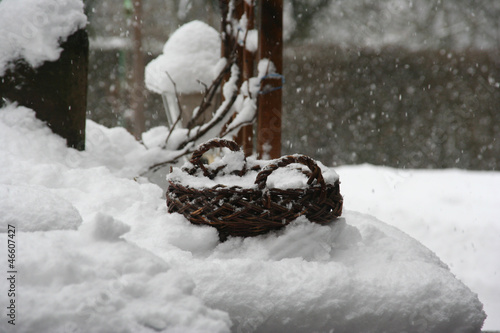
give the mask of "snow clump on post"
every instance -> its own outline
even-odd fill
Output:
[[[164,46],[162,54],[148,64],[145,71],[145,82],[148,89],[159,94],[172,93],[176,92],[185,94],[205,91],[200,82],[207,85],[211,84],[213,80],[219,73],[215,72],[215,68],[220,58],[220,48],[221,43],[219,34],[216,30],[205,23],[200,21],[192,21],[182,26],[174,32]]]

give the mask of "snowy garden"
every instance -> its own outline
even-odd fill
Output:
[[[166,112],[166,123],[145,129],[139,139],[121,126],[106,127],[93,120],[85,120],[84,146],[68,147],[69,141],[57,134],[31,108],[2,96],[0,112],[0,253],[4,253],[0,268],[0,332],[399,332],[500,332],[500,205],[500,172],[491,170],[397,168],[370,164],[338,165],[316,162],[326,186],[339,182],[343,201],[342,215],[327,224],[312,223],[304,212],[283,228],[253,237],[229,237],[222,241],[215,227],[194,225],[182,213],[170,213],[164,196],[170,180],[200,191],[221,184],[253,189],[260,170],[250,170],[255,164],[266,170],[272,161],[272,147],[262,146],[258,156],[222,149],[208,167],[221,173],[210,178],[184,172],[192,166],[188,160],[197,146],[215,137],[232,138],[242,128],[256,122],[261,93],[278,91],[275,85],[286,84],[278,68],[268,58],[256,62],[254,76],[240,78],[242,70],[227,49],[228,58],[220,58],[220,49],[225,37],[204,22],[194,20],[178,27],[166,42],[161,53],[144,67],[144,88],[162,97]],[[19,59],[34,69],[60,58],[62,42],[88,24],[82,0],[0,0],[0,79],[7,83]],[[306,177],[295,168],[282,167],[269,175],[264,192],[273,189],[307,189],[312,181],[321,183],[318,174]],[[227,20],[246,51],[257,52],[258,35],[241,16],[237,21]],[[194,104],[191,114],[186,114],[175,98],[200,93],[209,103]],[[231,174],[246,166],[249,170],[242,178]],[[500,82],[487,83],[498,96]],[[271,77],[275,86],[264,86],[260,83]]]

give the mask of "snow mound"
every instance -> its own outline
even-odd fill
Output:
[[[109,129],[87,122],[97,132],[87,138],[103,145],[96,144],[87,151],[79,152],[65,147],[64,142],[41,123],[29,109],[10,105],[0,110],[0,188],[25,187],[63,198],[78,211],[83,221],[78,230],[58,230],[27,232],[19,225],[15,230],[19,297],[15,298],[20,320],[15,323],[19,332],[230,332],[423,332],[479,332],[485,315],[478,297],[456,278],[437,256],[408,235],[370,216],[348,211],[335,223],[324,226],[311,223],[302,217],[281,230],[253,238],[230,238],[224,243],[219,243],[216,229],[206,226],[194,226],[180,214],[168,214],[161,188],[142,179],[136,181],[129,173],[150,162],[144,159],[144,148],[130,140],[130,135],[118,129]],[[27,201],[23,191],[18,191],[14,200],[18,206]],[[0,213],[10,215],[22,214],[11,206],[5,206]],[[127,172],[119,164],[136,160],[135,165]],[[0,321],[0,332],[8,331],[7,321]],[[72,217],[67,209],[61,218],[67,223]],[[0,237],[0,248],[7,248],[6,237]],[[7,271],[7,261],[2,261],[0,270]],[[119,152],[103,156],[108,148]],[[396,223],[404,224],[407,220],[402,216]],[[8,290],[3,278],[0,289]],[[440,237],[441,241],[451,246],[446,237]],[[51,213],[59,208],[50,206]]]
[[[84,6],[82,0],[2,0],[0,4],[0,76],[4,74],[8,63],[17,59],[25,59],[34,69],[46,61],[54,61],[58,59],[61,51],[60,43],[77,30],[85,27],[87,20],[83,10]]]
[[[114,219],[113,217],[106,214],[101,213],[97,213],[93,221],[86,224],[82,226],[82,230],[86,230],[87,233],[97,240],[110,241],[118,241],[122,235],[130,231],[130,227],[122,222]]]
[[[145,79],[146,87],[150,90],[157,93],[162,94],[169,92],[174,93],[176,88],[178,93],[191,93],[204,91],[204,87],[198,81],[209,86],[215,77],[220,73],[215,73],[215,68],[220,58],[220,38],[217,31],[205,23],[200,21],[192,21],[182,26],[173,33],[164,46],[162,54],[147,65],[145,71]],[[172,79],[176,86],[173,85]]]
[[[500,173],[493,171],[477,171],[453,169],[435,170],[407,170],[369,165],[357,165],[337,167],[343,183],[344,207],[349,210],[354,210],[372,215],[398,228],[416,239],[433,251],[449,266],[452,273],[478,295],[488,316],[483,331],[500,331],[500,262],[496,253],[500,253],[500,204],[499,206]]]
[[[77,229],[82,222],[80,214],[72,204],[60,196],[45,190],[33,187],[9,185],[0,184],[0,213],[0,232],[7,232],[9,224],[24,231],[42,231],[66,229]]]
[[[152,128],[147,131],[142,133],[141,137],[143,142],[146,147],[150,147],[150,148],[154,147],[163,146],[169,134],[169,130],[167,126],[158,126]]]
[[[204,305],[199,298],[193,295],[194,284],[189,277],[170,269],[164,261],[150,253],[124,241],[112,242],[93,242],[93,235],[87,233],[88,229],[77,231],[55,231],[38,234],[18,232],[18,257],[23,259],[18,261],[17,268],[18,272],[33,272],[20,274],[17,287],[19,291],[18,306],[19,320],[16,321],[16,332],[38,332],[42,333],[61,332],[128,332],[133,333],[172,332],[174,328],[181,332],[229,332],[230,321],[228,315],[221,311],[211,309]],[[5,319],[0,324],[0,331],[8,332],[11,328]]]
[[[215,248],[208,258],[193,265],[183,265],[179,262],[174,265],[192,277],[196,285],[195,293],[211,306],[228,312],[237,328],[250,332],[328,332],[333,329],[337,332],[404,332],[479,332],[485,316],[477,296],[451,274],[446,266],[430,251],[409,236],[367,215],[352,212],[348,212],[337,223],[327,226],[312,224],[303,218],[290,225],[282,232],[247,239],[233,238]]]

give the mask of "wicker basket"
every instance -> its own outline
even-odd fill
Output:
[[[225,240],[228,236],[254,236],[281,228],[300,216],[304,215],[312,222],[323,224],[329,223],[341,215],[343,202],[340,192],[338,179],[334,184],[326,184],[320,168],[312,158],[302,155],[289,155],[273,161],[261,169],[259,164],[249,168],[245,159],[242,170],[235,171],[240,176],[245,175],[250,169],[259,171],[255,180],[255,186],[248,188],[244,188],[236,186],[228,187],[220,184],[210,188],[197,189],[169,179],[169,185],[166,193],[168,210],[171,213],[176,212],[182,214],[194,224],[209,225],[218,229],[221,240]],[[275,170],[293,163],[299,163],[308,167],[309,171],[305,172],[309,178],[307,188],[292,188],[288,189],[266,188],[266,182],[269,175]],[[191,161],[192,167],[182,169],[182,171],[192,175],[213,179],[224,167],[212,168],[201,163],[201,156],[210,149],[220,147],[226,147],[233,151],[240,151],[239,146],[233,141],[218,139],[214,139],[200,146],[193,154]]]

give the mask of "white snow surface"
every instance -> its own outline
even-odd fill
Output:
[[[336,168],[341,178],[341,191],[344,196],[345,208],[373,215],[411,235],[434,252],[449,266],[452,273],[478,294],[488,316],[483,330],[500,331],[500,261],[497,256],[500,251],[500,172],[454,170],[405,170],[365,165],[340,167]]]
[[[203,92],[205,88],[200,82],[209,86],[218,74],[216,67],[220,59],[220,45],[221,45],[219,33],[213,28],[203,22],[195,20],[185,24],[176,30],[167,41],[163,49],[163,53],[147,65],[145,71],[145,82],[148,89],[159,94],[172,93],[186,93]]]
[[[76,229],[80,226],[82,219],[75,207],[69,202],[62,197],[44,189],[25,185],[18,186],[14,185],[3,185],[0,189],[0,213],[0,232],[7,232],[8,225],[15,225],[24,231],[43,231],[63,229]]]
[[[19,59],[23,59],[36,68],[46,61],[54,61],[58,59],[61,51],[60,43],[77,30],[86,26],[87,19],[83,11],[84,6],[82,0],[1,0],[0,5],[0,76],[3,75],[9,62]]]
[[[500,250],[496,220],[500,214],[494,198],[500,182],[500,173],[441,170],[404,171],[367,166],[337,167],[347,210],[335,224],[321,226],[300,218],[281,231],[253,238],[232,238],[220,244],[215,228],[191,225],[182,215],[167,213],[162,189],[142,178],[133,178],[149,161],[142,158],[145,148],[121,129],[108,129],[87,120],[88,151],[79,152],[69,148],[26,108],[9,105],[0,111],[0,194],[14,187],[30,190],[14,192],[18,203],[4,208],[10,216],[23,216],[23,205],[37,196],[65,202],[66,208],[59,210],[50,205],[44,209],[73,218],[74,207],[83,221],[77,230],[67,228],[71,223],[55,224],[51,229],[23,230],[30,225],[16,221],[16,279],[17,332],[310,332],[478,332],[485,317],[480,299],[489,317],[485,328],[499,329],[499,316],[498,260],[494,257]],[[11,330],[3,305],[0,332]],[[351,209],[379,214],[394,226]],[[0,248],[7,249],[7,234],[0,232]],[[1,292],[0,304],[7,304],[7,294]],[[1,279],[0,289],[6,291],[8,281]],[[1,271],[6,272],[7,260],[2,260]],[[418,238],[434,251],[429,250],[411,236]],[[427,208],[414,205],[419,199]]]

